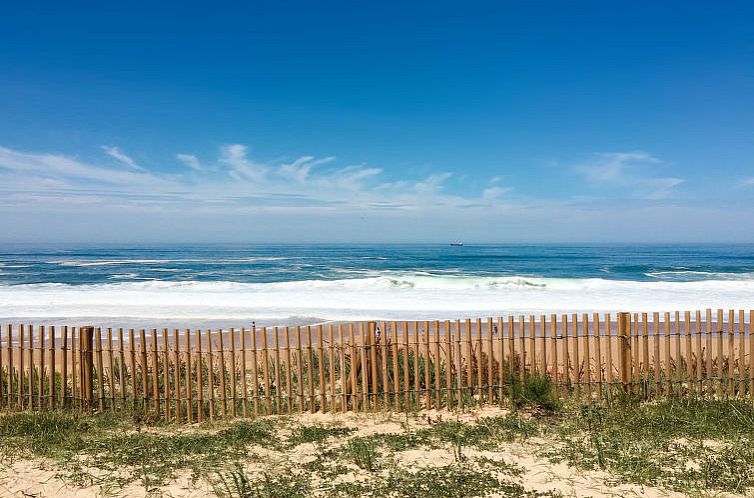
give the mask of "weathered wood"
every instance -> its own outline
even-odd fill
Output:
[[[186,415],[188,424],[193,422],[193,397],[192,374],[191,336],[191,331],[187,327],[184,331],[185,351],[184,350],[185,365],[185,384],[186,388],[185,392],[186,404]]]
[[[621,383],[625,392],[629,392],[631,388],[631,345],[630,341],[631,335],[631,314],[626,312],[622,312],[618,314],[618,333],[620,348],[619,362]]]
[[[97,326],[96,330],[95,347],[97,367],[97,383],[98,405],[99,411],[101,414],[104,410],[105,397],[104,388],[104,375],[103,362],[102,339],[101,328]],[[42,390],[42,387],[40,383],[40,394]]]
[[[166,420],[171,420],[173,411],[172,406],[172,390],[170,386],[171,383],[170,366],[169,332],[167,328],[163,328],[161,336],[162,338],[162,350],[163,380],[163,385],[162,389],[164,398],[165,409],[164,411]]]
[[[82,339],[82,377],[84,380],[84,399],[87,410],[91,410],[94,400],[94,353],[93,349],[94,333],[94,327],[80,327],[80,335]],[[32,351],[32,332],[30,327],[29,344],[29,351]],[[34,377],[30,374],[30,394]],[[30,353],[30,367],[34,364]]]
[[[157,338],[157,330],[153,328],[151,331],[151,353],[150,355],[152,370],[151,378],[152,376],[152,403],[155,413],[159,415],[161,407],[159,392],[159,378],[158,361]]]
[[[197,420],[201,423],[204,419],[204,385],[203,370],[205,362],[203,361],[202,344],[202,332],[200,328],[195,329],[195,335],[196,355],[197,361],[195,371],[196,369],[197,385]]]

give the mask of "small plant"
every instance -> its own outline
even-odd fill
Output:
[[[551,414],[560,410],[562,406],[561,401],[554,395],[552,382],[549,376],[534,372],[522,379],[514,376],[509,378],[511,400],[515,408],[529,407],[538,410]]]
[[[365,438],[356,438],[348,441],[346,445],[346,451],[353,461],[359,468],[372,472],[376,469],[376,461],[378,454],[376,445],[372,440]]]
[[[310,483],[298,474],[275,475],[264,472],[261,479],[251,479],[240,464],[236,463],[233,469],[226,472],[217,472],[211,482],[214,493],[220,498],[304,498],[310,496],[312,490]]]

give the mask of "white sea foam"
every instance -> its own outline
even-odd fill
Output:
[[[170,262],[170,260],[135,259],[128,259],[124,260],[94,261],[51,261],[52,264],[57,264],[61,266],[82,267],[109,266],[114,265],[139,264],[157,264]]]
[[[313,316],[335,320],[366,319],[452,318],[517,313],[548,313],[602,311],[664,311],[722,307],[749,308],[754,304],[754,280],[713,280],[689,282],[643,282],[596,279],[563,279],[516,276],[484,277],[416,274],[383,274],[375,277],[334,280],[317,280],[270,283],[140,281],[90,285],[30,284],[0,287],[0,317],[125,317],[179,319],[253,319],[257,317],[287,318],[295,316]]]

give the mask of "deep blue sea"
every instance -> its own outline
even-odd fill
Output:
[[[256,319],[284,323],[303,319],[424,318],[445,318],[525,312],[545,312],[696,309],[706,307],[751,307],[754,302],[754,245],[430,245],[162,245],[158,246],[0,245],[0,317],[57,318],[80,317],[166,319]]]

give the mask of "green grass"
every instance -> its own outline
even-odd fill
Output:
[[[751,493],[754,488],[754,402],[742,399],[708,399],[686,398],[642,403],[630,397],[607,404],[568,404],[546,413],[541,404],[550,398],[545,387],[509,415],[481,417],[470,423],[449,412],[431,420],[407,416],[398,432],[359,435],[355,426],[328,424],[298,424],[295,417],[272,417],[187,427],[175,425],[144,427],[134,421],[116,419],[111,415],[81,416],[66,412],[19,412],[0,416],[1,461],[17,458],[43,458],[53,462],[59,476],[70,484],[107,486],[117,490],[135,481],[151,493],[180,475],[187,475],[195,482],[206,480],[219,497],[333,496],[538,496],[520,485],[524,469],[499,457],[507,445],[535,438],[545,443],[529,448],[554,462],[565,462],[576,469],[603,470],[611,483],[625,483],[662,488],[698,496],[708,493]],[[405,466],[400,458],[403,451],[445,449],[446,460],[436,465]],[[291,457],[304,454],[304,460]]]
[[[565,417],[554,431],[559,443],[547,454],[553,461],[564,461],[578,468],[607,470],[623,482],[662,487],[690,494],[699,494],[702,490],[741,493],[754,486],[754,405],[748,400],[718,400],[686,398],[670,399],[653,403],[622,402],[606,408],[599,405],[584,406],[570,417]]]

